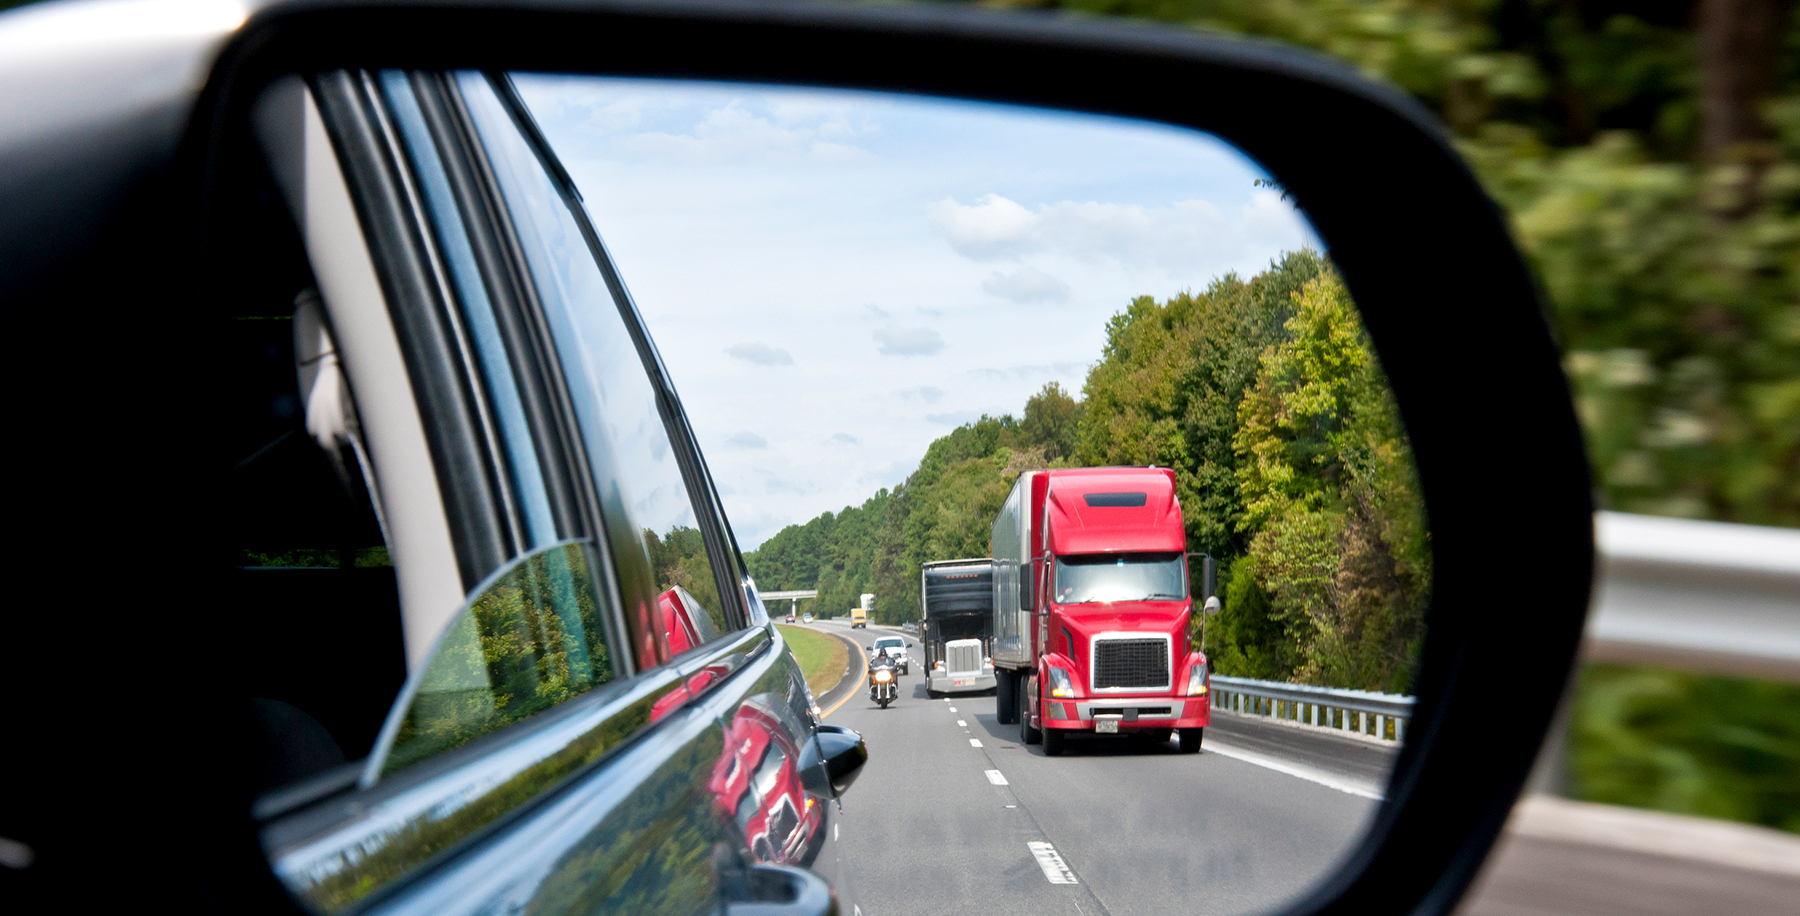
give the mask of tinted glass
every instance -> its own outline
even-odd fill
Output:
[[[380,77],[400,134],[408,151],[420,191],[435,228],[434,240],[447,267],[470,342],[487,388],[487,400],[511,470],[510,481],[523,515],[527,545],[535,547],[555,541],[556,534],[535,444],[529,430],[518,387],[494,311],[443,164],[426,127],[422,112],[404,73],[386,70]]]
[[[503,191],[561,362],[590,455],[610,457],[602,488],[618,487],[632,526],[649,557],[658,593],[679,585],[690,593],[718,632],[730,629],[700,522],[654,387],[595,254],[554,180],[484,76],[463,73],[457,80]]]
[[[433,653],[394,730],[394,739],[380,770],[386,774],[461,745],[586,692],[613,679],[613,667],[602,625],[602,601],[584,544],[570,542],[521,559],[495,576],[454,620]]]
[[[1060,604],[1099,603],[1148,600],[1181,600],[1187,597],[1185,580],[1186,564],[1180,555],[1158,554],[1071,556],[1057,558],[1053,600]]]

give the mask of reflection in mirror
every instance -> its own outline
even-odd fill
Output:
[[[378,751],[379,774],[392,773],[552,707],[611,680],[613,672],[585,542],[559,544],[521,559],[497,573],[453,620],[431,656],[415,687],[396,709],[399,718],[390,721],[391,745]]]
[[[987,696],[947,697],[963,711],[924,720],[850,701],[829,719],[867,734],[884,772],[857,790],[882,819],[844,837],[863,898],[917,900],[928,910],[1053,890],[994,880],[1040,863],[1051,883],[1067,878],[1114,912],[1246,913],[1270,908],[1318,886],[1356,846],[1380,800],[1405,727],[1431,582],[1430,539],[1407,436],[1349,291],[1302,213],[1276,179],[1219,138],[1155,124],[1000,106],[847,91],[520,75],[516,86],[579,188],[673,375],[760,588],[818,591],[808,606],[826,628],[872,592],[871,624],[917,626],[929,670],[902,687],[901,706],[959,687],[937,679],[943,633],[980,639],[997,675]],[[957,626],[939,625],[921,578],[922,563],[991,557],[995,598]],[[893,848],[940,848],[957,838],[924,877]],[[841,629],[866,649],[879,631]]]

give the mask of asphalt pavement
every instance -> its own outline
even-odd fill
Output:
[[[1019,741],[1018,727],[997,724],[992,694],[928,699],[919,666],[901,678],[900,700],[884,711],[867,699],[858,668],[819,702],[829,722],[862,732],[871,758],[844,802],[844,845],[858,907],[864,915],[1011,914],[1244,914],[1267,910],[1308,890],[1331,873],[1359,840],[1377,804],[1391,747],[1217,713],[1200,755],[1180,756],[1173,741],[1159,744],[1129,737],[1070,741],[1065,756],[1053,759]],[[813,626],[857,644],[864,658],[874,637],[899,631],[820,622]]]

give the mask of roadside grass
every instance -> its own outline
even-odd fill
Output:
[[[804,627],[776,624],[777,628],[788,643],[801,667],[808,685],[815,697],[821,696],[836,685],[845,673],[849,661],[848,648],[843,641]]]

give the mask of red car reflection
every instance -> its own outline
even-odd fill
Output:
[[[718,636],[716,628],[704,609],[690,593],[679,585],[666,590],[657,597],[655,617],[657,628],[657,664],[663,664],[689,650],[710,641]],[[687,699],[702,692],[725,673],[726,669],[720,666],[710,666],[688,677],[683,689],[674,690],[658,699],[651,709],[652,722],[683,706]]]
[[[738,709],[726,732],[726,750],[715,766],[708,786],[721,808],[743,829],[746,842],[757,860],[777,864],[807,864],[816,853],[822,834],[823,813],[817,801],[805,793],[796,765],[799,753],[787,728],[763,696],[748,698]]]

